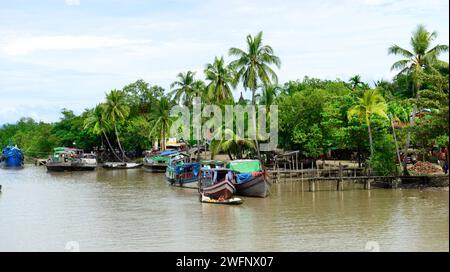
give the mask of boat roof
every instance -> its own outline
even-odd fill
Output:
[[[218,167],[220,168],[201,168],[202,171],[206,172],[210,171],[208,172],[219,172],[223,171],[230,172],[228,171],[234,172],[234,170],[228,168],[222,167]]]
[[[224,162],[220,160],[201,160],[201,163],[204,164],[224,164]]]
[[[165,156],[174,154],[179,153],[178,151],[168,150],[166,151],[164,151],[158,154],[155,155],[161,156]]]
[[[228,168],[238,172],[245,173],[261,171],[262,168],[259,160],[235,160],[230,162],[225,166]]]

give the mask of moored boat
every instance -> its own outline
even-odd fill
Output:
[[[178,151],[177,151],[169,150],[171,151],[158,152],[160,153],[153,154],[149,156],[146,156],[143,161],[143,165],[144,169],[153,172],[165,172],[169,161],[169,156],[178,153]]]
[[[166,180],[172,185],[177,185],[182,186],[188,183],[197,182],[199,178],[201,165],[199,162],[191,162],[190,156],[186,154],[182,153],[176,153],[178,154],[169,155],[169,161],[167,165],[166,172]]]
[[[22,151],[16,146],[8,146],[2,149],[2,153],[0,159],[0,165],[1,167],[12,168],[19,168],[23,167],[24,156],[23,155]]]
[[[270,193],[270,188],[271,184],[267,176],[265,171],[263,169],[259,160],[237,160],[229,162],[226,166],[227,168],[237,172],[236,177],[236,193],[237,195],[257,197],[267,197]]]
[[[202,168],[198,185],[200,196],[200,201],[205,203],[222,204],[238,204],[243,203],[241,199],[234,197],[236,192],[235,183],[235,176],[233,171],[229,169],[220,167],[218,168]]]
[[[108,169],[114,170],[115,169],[134,169],[142,167],[143,164],[138,163],[120,162],[107,162],[102,165],[103,168]]]
[[[62,147],[54,148],[54,152],[52,156],[47,160],[46,166],[48,171],[87,171],[96,169],[97,165],[96,156],[91,153],[85,153],[80,149]]]

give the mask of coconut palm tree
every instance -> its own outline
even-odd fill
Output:
[[[194,90],[194,85],[195,81],[194,77],[196,72],[188,71],[185,73],[179,73],[177,76],[177,80],[173,82],[170,86],[172,90],[169,94],[176,102],[181,103],[187,106],[189,105],[192,98],[192,94]]]
[[[428,32],[423,25],[418,25],[410,40],[410,44],[412,48],[411,51],[403,48],[395,44],[388,49],[388,53],[405,57],[402,59],[397,61],[392,65],[391,70],[400,70],[399,74],[403,74],[405,73],[411,75],[414,83],[412,91],[413,97],[418,97],[420,86],[420,74],[425,69],[433,69],[433,65],[438,64],[438,57],[440,54],[448,51],[448,45],[439,44],[432,47],[431,46],[432,41],[437,37],[437,32]]]
[[[250,89],[252,92],[252,103],[255,104],[255,97],[256,91],[260,83],[266,86],[278,82],[278,77],[270,65],[275,65],[278,69],[281,64],[280,58],[276,56],[271,46],[262,44],[262,30],[254,38],[250,35],[247,36],[247,51],[237,48],[229,48],[229,55],[237,57],[237,59],[231,62],[230,66],[236,70],[236,82],[242,81],[244,89]]]
[[[233,97],[231,87],[234,82],[234,76],[231,69],[226,65],[225,65],[223,57],[219,58],[215,57],[214,62],[206,65],[204,72],[206,76],[206,79],[211,82],[207,85],[207,93],[209,100],[218,103],[225,101],[232,101]]]
[[[244,89],[250,89],[252,93],[252,103],[254,106],[256,102],[255,99],[256,91],[260,83],[265,86],[267,86],[278,82],[278,78],[274,70],[269,66],[274,65],[279,68],[281,64],[280,58],[276,56],[271,46],[262,44],[262,30],[257,35],[253,37],[250,35],[247,36],[247,50],[243,50],[238,48],[229,48],[229,55],[237,57],[237,59],[231,62],[230,65],[236,72],[236,76],[235,78],[236,82],[242,81]],[[257,138],[255,132],[255,138],[257,154],[259,159],[261,158]],[[254,130],[256,133],[256,120],[253,120],[253,126]]]
[[[98,104],[95,108],[89,111],[87,117],[84,121],[84,128],[91,130],[93,134],[98,135],[105,138],[107,142],[110,149],[117,159],[122,160],[114,151],[106,132],[111,131],[111,125],[105,117],[104,110],[104,104]]]
[[[412,80],[412,97],[419,98],[419,92],[421,85],[420,79],[423,72],[428,70],[433,72],[437,69],[434,68],[435,65],[439,66],[441,62],[438,58],[441,53],[448,52],[448,45],[438,44],[431,48],[431,43],[437,36],[437,32],[428,32],[423,25],[418,25],[411,38],[410,43],[412,50],[408,50],[396,45],[389,47],[388,52],[390,54],[399,55],[405,58],[399,60],[392,65],[391,70],[400,70],[397,76],[401,74],[406,74],[410,76]],[[417,105],[415,102],[413,109],[413,111],[410,116],[410,125],[408,131],[406,144],[404,149],[406,154],[411,141],[411,131],[415,123],[415,115],[417,112]],[[403,162],[404,166],[405,174],[408,174],[406,166],[406,162]]]
[[[213,159],[215,155],[221,151],[226,151],[231,161],[234,159],[231,153],[235,153],[235,158],[240,159],[243,157],[243,152],[245,148],[255,150],[256,148],[255,142],[251,140],[239,139],[232,129],[221,127],[215,131],[216,134],[225,135],[225,137],[220,137],[221,140],[213,140],[211,147],[211,159]]]
[[[120,142],[119,134],[117,128],[117,123],[124,121],[127,117],[130,111],[129,107],[126,105],[125,96],[124,92],[119,90],[113,90],[108,94],[106,96],[106,100],[104,108],[104,113],[107,120],[112,123],[115,132],[118,145],[120,150],[122,154],[122,161],[126,159],[125,154]]]
[[[169,101],[166,97],[162,97],[159,101],[157,105],[153,107],[152,111],[150,115],[150,119],[153,120],[151,124],[152,129],[149,133],[149,138],[157,138],[161,140],[161,150],[165,150],[166,137],[168,136],[170,127],[173,122],[173,118],[170,116],[170,112],[171,106]]]
[[[363,97],[358,99],[360,101],[348,110],[348,119],[350,119],[356,115],[360,121],[364,121],[368,127],[369,141],[370,147],[371,157],[373,157],[374,152],[372,135],[370,117],[374,114],[385,118],[389,118],[386,113],[387,109],[387,105],[384,99],[377,90],[373,89],[364,91]]]
[[[352,77],[349,80],[349,82],[351,86],[352,90],[354,90],[358,87],[362,86],[364,83],[361,79],[360,75],[356,75]]]
[[[256,95],[257,100],[260,105],[265,105],[268,107],[276,103],[276,100],[279,93],[282,90],[280,86],[276,85],[268,85],[270,86],[263,87],[262,90],[261,94]]]

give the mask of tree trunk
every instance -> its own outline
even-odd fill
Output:
[[[393,131],[393,135],[395,143],[396,149],[397,158],[400,166],[401,164],[402,166],[402,162],[400,156],[398,144],[396,135],[394,125],[392,121],[393,120],[390,120]],[[398,174],[397,169],[397,164],[395,164],[396,169],[395,172],[396,170],[396,175]]]
[[[255,114],[255,118],[253,118],[253,127],[255,134],[255,143],[257,154],[258,160],[261,161],[261,157],[259,147],[257,130],[256,121],[256,107],[255,95],[256,89],[253,89],[252,92],[252,105],[254,106]]]
[[[118,145],[120,150],[122,154],[122,161],[121,159],[122,163],[126,158],[125,154],[122,148],[119,137],[116,124],[114,124],[115,132]]]
[[[161,150],[164,151],[165,151],[165,142],[166,144],[165,135],[165,126],[163,123],[162,132],[162,137]]]
[[[227,150],[228,155],[231,161],[232,159],[233,161],[233,158],[231,154],[231,151],[229,150]]]
[[[367,124],[368,126],[369,142],[370,146],[371,158],[372,160],[374,153],[373,142],[370,123],[368,120]]]
[[[410,126],[408,129],[407,139],[406,144],[404,149],[403,170],[405,176],[409,176],[409,173],[407,169],[407,152],[410,146],[411,136],[412,130],[415,124],[415,115],[417,111],[417,104],[415,104],[413,108],[413,110],[410,116]]]
[[[117,155],[112,147],[111,143],[110,143],[109,139],[104,131],[102,131],[105,138],[108,144],[111,151],[114,155],[119,161],[122,161]]]

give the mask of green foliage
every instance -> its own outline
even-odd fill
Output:
[[[395,167],[395,145],[393,141],[391,124],[385,117],[391,116],[396,125],[395,132],[400,147],[406,146],[408,135],[411,134],[411,146],[426,153],[436,147],[449,146],[449,64],[436,58],[443,52],[449,51],[447,45],[431,45],[437,34],[419,26],[411,39],[411,51],[395,45],[389,47],[389,53],[403,57],[391,67],[400,72],[392,81],[377,80],[374,89],[357,74],[346,82],[339,79],[334,80],[305,77],[301,80],[288,81],[281,86],[276,85],[278,78],[272,67],[280,67],[280,60],[269,45],[263,45],[261,32],[254,36],[247,35],[247,49],[231,48],[228,53],[235,59],[227,66],[223,58],[215,58],[213,63],[206,65],[204,72],[206,83],[196,79],[194,71],[179,73],[171,86],[171,92],[166,96],[163,88],[140,79],[127,85],[120,90],[113,90],[106,95],[105,101],[79,115],[68,109],[62,109],[60,120],[54,123],[35,122],[32,118],[23,118],[14,124],[6,124],[0,127],[0,146],[15,144],[22,148],[27,156],[44,157],[56,146],[73,146],[89,150],[104,147],[109,150],[136,151],[139,155],[142,150],[151,148],[154,141],[160,141],[163,147],[174,119],[170,114],[170,109],[177,104],[192,106],[195,97],[201,97],[203,102],[215,102],[223,109],[225,104],[244,105],[251,103],[243,99],[235,103],[232,98],[231,91],[240,81],[243,87],[252,91],[252,102],[268,106],[278,104],[279,128],[279,148],[301,151],[304,156],[315,158],[332,150],[342,150],[362,153],[366,156],[371,153],[369,164],[377,172],[388,175]],[[225,152],[234,158],[251,157],[258,148],[254,140],[238,140],[233,132],[218,128],[215,133],[232,135],[230,140],[212,141],[211,146],[212,153]],[[414,127],[410,125],[410,115],[414,108],[423,110],[416,115]],[[190,139],[192,145],[204,144]],[[202,123],[208,122],[207,118],[202,118]],[[249,116],[243,115],[246,122]],[[249,123],[243,129],[248,130]]]
[[[374,143],[374,147],[375,151],[373,155],[368,162],[371,167],[376,173],[378,175],[388,175],[396,173],[396,157],[395,144],[392,136],[386,133],[384,133],[375,139]]]
[[[7,124],[0,128],[0,145],[3,147],[9,144],[16,145],[21,148],[27,157],[44,157],[51,153],[54,146],[58,145],[61,141],[55,133],[53,133],[54,129],[54,125],[41,122],[37,123],[32,118],[22,118],[15,124]]]

